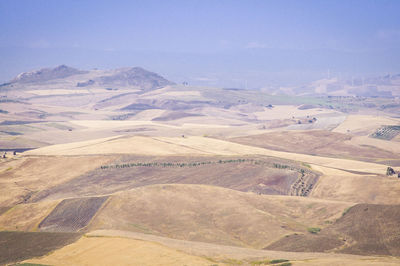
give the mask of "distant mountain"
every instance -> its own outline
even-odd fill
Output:
[[[22,89],[28,87],[25,85],[49,85],[47,82],[58,79],[57,84],[59,85],[64,82],[66,88],[71,86],[70,83],[75,83],[77,87],[89,87],[118,88],[138,88],[144,91],[160,88],[170,85],[176,84],[155,73],[151,72],[139,67],[123,68],[111,70],[93,70],[87,71],[79,70],[65,65],[61,65],[54,68],[44,68],[29,72],[25,72],[20,74],[8,83],[2,84],[1,87],[6,87],[10,85],[13,87]]]
[[[82,71],[65,65],[61,65],[54,68],[44,68],[37,70],[29,72],[24,72],[20,74],[12,80],[11,81],[10,83],[27,83],[44,82],[49,80],[60,79],[79,74],[84,74],[88,72],[86,71]]]
[[[130,68],[124,68],[115,70],[115,74],[98,77],[94,81],[107,86],[113,87],[128,86],[136,86],[142,88],[143,90],[147,90],[164,87],[168,85],[176,84],[153,72],[151,72],[139,67],[134,67]]]

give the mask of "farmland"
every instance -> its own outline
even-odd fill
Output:
[[[398,243],[400,179],[395,175],[385,175],[389,166],[397,174],[400,170],[399,119],[383,110],[391,110],[391,98],[348,98],[270,95],[262,91],[204,87],[175,84],[142,69],[134,69],[76,71],[64,66],[50,72],[50,77],[64,71],[75,73],[70,76],[42,81],[41,75],[28,82],[17,81],[1,88],[2,98],[0,130],[0,235],[2,263],[33,263],[52,265],[122,264],[161,265],[259,265],[267,263],[299,265],[328,265],[344,263],[350,265],[399,265]],[[379,116],[372,113],[379,107]]]

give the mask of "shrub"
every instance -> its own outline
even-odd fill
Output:
[[[395,174],[395,172],[393,168],[389,167],[387,167],[386,175],[390,176],[394,174]]]
[[[349,207],[347,208],[343,211],[342,216],[343,216],[348,213],[351,208],[352,207]]]
[[[288,266],[292,264],[286,259],[275,259],[273,260],[267,260],[253,261],[249,263],[252,265],[266,265],[275,264],[279,264],[279,266],[284,265]],[[281,264],[282,263],[284,264]]]
[[[275,259],[273,260],[272,260],[268,263],[272,264],[276,264],[284,262],[289,262],[289,260],[283,259]],[[284,264],[279,264],[282,265]]]
[[[307,228],[307,231],[313,234],[317,234],[322,230],[320,228],[316,227],[311,227]]]

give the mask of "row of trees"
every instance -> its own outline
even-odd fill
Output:
[[[228,160],[209,161],[197,162],[174,162],[176,163],[168,162],[143,162],[127,163],[111,165],[104,165],[99,168],[102,169],[117,169],[137,167],[160,167],[164,168],[171,167],[169,168],[176,167],[181,167],[179,168],[188,167],[195,167],[199,166],[219,164],[238,163],[245,163],[243,162],[251,163],[257,165],[264,165],[275,168],[280,169],[285,169],[299,172],[303,178],[306,172],[303,168],[298,168],[288,165],[277,163],[272,163],[259,160],[249,159],[230,159]]]
[[[169,162],[152,162],[144,163],[140,162],[136,163],[129,163],[110,165],[106,165],[99,167],[102,169],[124,168],[137,167],[194,167],[204,165],[216,164],[237,163],[250,162],[254,162],[254,160],[252,159],[231,159],[229,160],[208,161],[202,162],[186,162],[188,163],[182,162],[173,163]]]

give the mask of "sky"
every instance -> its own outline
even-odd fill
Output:
[[[345,78],[353,76],[368,76],[400,73],[400,0],[322,0],[316,1],[264,0],[220,1],[216,0],[148,1],[30,0],[0,0],[0,82],[8,81],[21,72],[64,64],[81,69],[107,69],[131,66],[139,66],[158,73],[175,82],[187,81],[194,85],[257,88],[271,86],[299,85],[317,79],[335,76]]]

